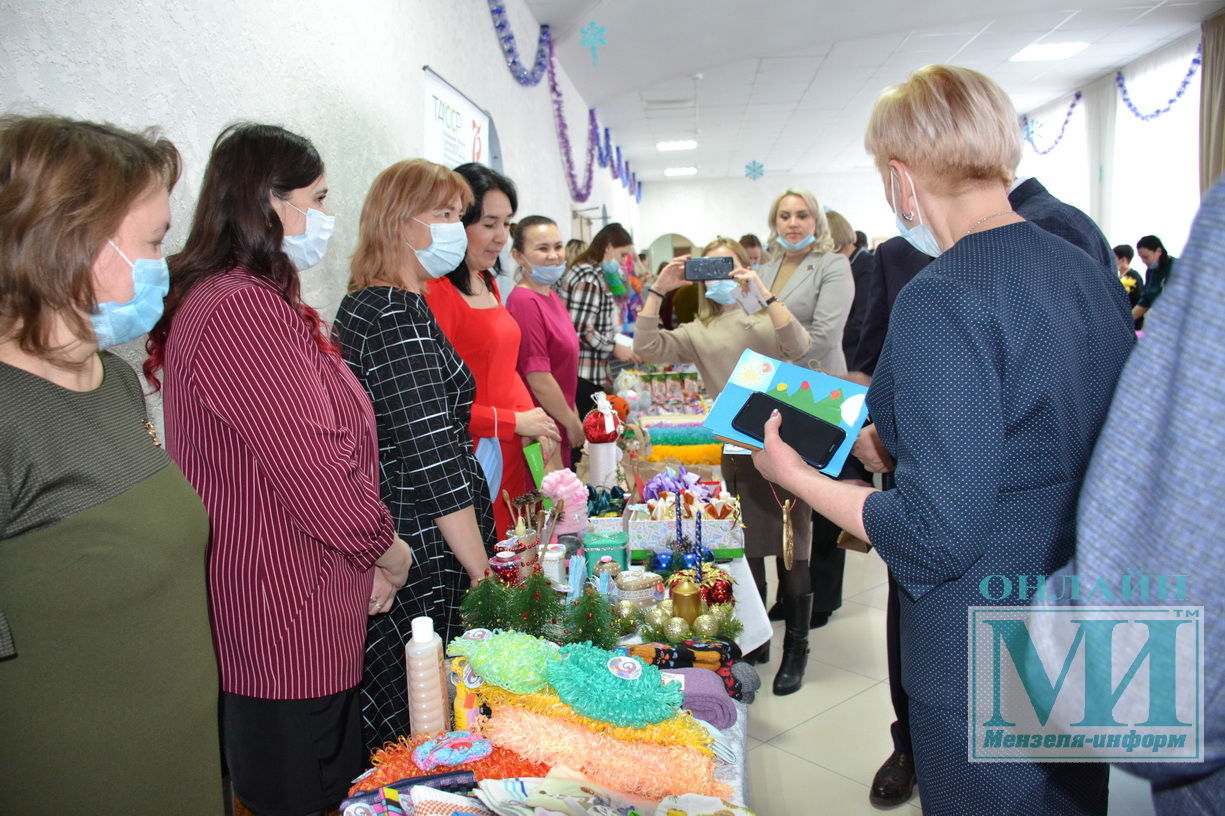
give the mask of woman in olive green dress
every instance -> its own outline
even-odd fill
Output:
[[[95,813],[219,814],[223,811],[217,735],[217,674],[207,615],[204,575],[207,519],[199,498],[160,446],[133,369],[105,348],[138,338],[157,320],[169,280],[160,245],[169,226],[169,192],[179,173],[179,155],[169,141],[105,126],[53,117],[4,117],[0,119],[0,813],[32,813],[31,806],[68,797]]]

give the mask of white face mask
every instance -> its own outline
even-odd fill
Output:
[[[317,265],[324,257],[329,239],[334,230],[335,217],[313,208],[303,211],[287,200],[281,199],[289,206],[306,216],[306,231],[300,235],[284,236],[282,248],[297,269],[303,271]]]
[[[890,169],[891,203],[895,213],[895,220],[900,234],[906,240],[918,251],[934,258],[943,253],[929,225],[924,223],[913,180],[907,172],[907,176],[915,203],[916,215],[920,222],[911,227],[898,212],[897,204],[898,200],[894,171]]]
[[[409,245],[428,274],[435,279],[445,276],[456,269],[465,256],[467,247],[466,230],[462,222],[429,223],[412,218],[430,229],[431,243],[428,247],[419,250]]]

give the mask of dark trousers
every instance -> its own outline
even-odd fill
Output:
[[[888,595],[886,619],[887,653],[890,693],[896,719],[890,727],[895,752],[913,755],[913,750],[910,731],[910,713],[909,698],[902,684],[901,674],[900,632],[899,618],[900,607],[897,594],[900,590],[891,571],[888,572]]]
[[[846,552],[836,544],[841,530],[838,526],[814,511],[812,515],[812,550],[810,558],[810,579],[813,596],[813,614],[833,613],[842,606],[843,582]]]
[[[891,726],[891,733],[894,744],[894,750],[900,753],[913,754],[910,726],[910,713],[909,698],[902,684],[900,641],[900,606],[897,593],[901,591],[890,569],[888,573],[888,593],[886,619],[887,651],[887,658],[890,692],[896,719]],[[882,477],[882,489],[887,490],[895,486],[893,473],[884,473]]]

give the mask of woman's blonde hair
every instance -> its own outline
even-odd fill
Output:
[[[886,89],[874,105],[863,143],[883,175],[890,160],[900,161],[937,183],[953,189],[967,182],[996,181],[1010,185],[1020,160],[1020,129],[1016,111],[1006,93],[988,77],[976,71],[958,66],[930,65],[916,71],[903,83]]]
[[[473,201],[473,194],[467,182],[455,171],[424,159],[411,159],[398,162],[385,169],[375,179],[364,202],[360,218],[358,242],[352,256],[348,291],[353,292],[374,285],[376,281],[392,282],[401,280],[408,266],[408,256],[413,250],[405,241],[404,228],[413,216],[446,204],[455,197],[459,197],[461,209],[467,208]]]
[[[771,252],[774,253],[782,249],[776,242],[778,235],[776,223],[782,200],[789,196],[796,196],[802,199],[815,221],[814,244],[810,247],[811,251],[821,253],[834,251],[834,247],[825,215],[815,196],[810,190],[803,188],[790,188],[779,194],[773,201],[768,215],[769,233],[767,241]]]
[[[835,251],[840,251],[848,244],[854,244],[856,240],[856,235],[847,219],[839,213],[831,210],[825,213]]]
[[[716,249],[727,249],[733,253],[738,267],[748,268],[751,264],[743,247],[736,240],[723,236],[719,236],[702,248],[701,253],[703,258]],[[721,306],[706,298],[705,286],[700,282],[693,284],[698,287],[698,300],[697,317],[703,324],[707,324],[721,312]]]

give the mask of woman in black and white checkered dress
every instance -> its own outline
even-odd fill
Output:
[[[335,328],[343,356],[370,396],[378,426],[383,498],[395,520],[397,531],[413,550],[413,564],[406,586],[398,592],[391,612],[369,618],[362,697],[364,739],[370,751],[409,732],[404,649],[413,616],[428,615],[444,642],[462,632],[457,608],[465,590],[485,573],[494,527],[486,486],[474,456],[468,426],[475,389],[473,377],[437,325],[421,293],[429,280],[453,269],[466,250],[466,236],[459,217],[472,198],[467,182],[451,170],[424,160],[408,160],[389,167],[376,178],[364,203],[347,295],[339,307]]]

